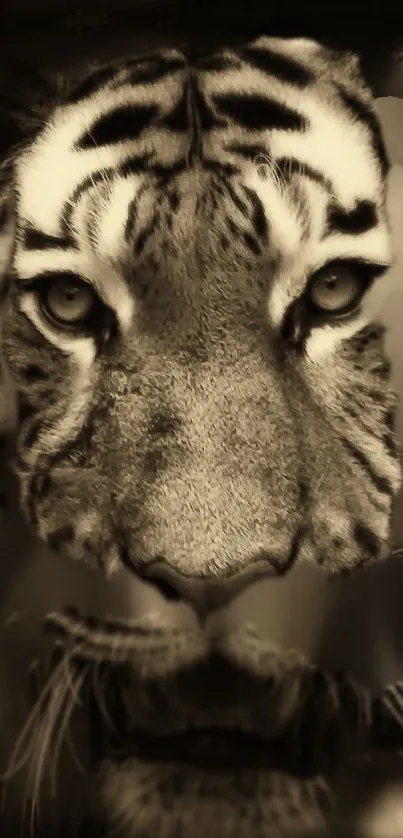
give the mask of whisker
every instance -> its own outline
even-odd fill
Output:
[[[53,758],[50,766],[51,790],[54,796],[56,784],[55,778],[61,748],[74,708],[81,703],[80,690],[87,676],[88,668],[74,672],[76,647],[65,649],[61,655],[60,640],[54,650],[53,661],[54,665],[20,732],[11,753],[7,769],[2,773],[1,778],[5,784],[3,789],[2,800],[3,808],[8,783],[24,766],[28,765],[28,772],[21,813],[21,829],[25,821],[27,805],[30,799],[30,834],[34,835],[36,819],[40,817],[40,797],[47,768],[48,759],[52,752],[52,740],[54,740]],[[35,675],[35,686],[39,683],[39,662],[35,660],[30,667],[30,673]]]
[[[58,722],[60,718],[61,710],[68,694],[68,686],[63,679],[55,686],[45,711],[45,716],[38,728],[36,732],[36,741],[37,747],[34,748],[33,757],[30,762],[30,766],[29,777],[27,785],[27,791],[31,801],[31,818],[30,820],[32,832],[34,825],[35,811],[39,812],[40,795],[46,773],[47,759],[50,753],[52,739]]]
[[[74,649],[73,649],[63,656],[62,662],[64,663],[64,675],[68,684],[69,689],[73,697],[74,703],[79,706],[83,703],[80,695],[77,689],[77,684],[78,678],[74,684],[71,671],[69,667],[70,662],[74,657]]]
[[[22,729],[18,737],[10,758],[8,769],[0,775],[1,780],[6,781],[15,775],[27,762],[27,754],[24,748],[27,739],[32,732],[35,731],[35,724],[43,711],[47,698],[57,684],[60,676],[60,671],[61,667],[57,667],[49,678],[42,691],[36,703],[29,714],[25,724]]]
[[[72,681],[71,674],[69,674],[68,681],[68,691],[65,697],[66,699],[63,717],[60,723],[58,732],[55,740],[53,756],[50,770],[51,778],[50,780],[52,797],[56,798],[56,777],[60,753],[71,718],[74,710],[77,705],[76,697],[87,676],[88,669],[84,670],[76,675],[76,680],[71,690]],[[81,698],[79,702],[81,705]]]
[[[262,153],[255,160],[255,165],[261,177],[267,177],[271,175],[277,187],[282,194],[286,186],[285,176],[275,161],[270,159],[270,158]]]

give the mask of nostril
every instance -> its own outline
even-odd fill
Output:
[[[150,566],[145,568],[137,567],[135,563],[132,559],[129,551],[125,545],[120,544],[119,550],[122,563],[131,573],[137,574],[151,584],[163,595],[165,599],[171,602],[183,601],[183,596],[181,592],[173,583],[169,576],[169,569],[165,568],[164,559],[158,556],[155,560],[156,564],[158,561],[158,567],[162,566],[165,572],[154,572],[153,562]]]
[[[157,578],[148,578],[148,581],[156,587],[166,600],[173,602],[183,601],[183,598],[179,591],[175,589],[175,587],[167,581],[163,579]]]
[[[165,598],[170,601],[183,601],[184,597],[184,593],[183,588],[180,583],[182,576],[169,566],[163,556],[156,556],[152,563],[143,571],[143,576],[150,584],[154,585]]]
[[[156,556],[147,563],[142,562],[136,564],[128,550],[122,549],[121,553],[122,561],[131,572],[141,577],[161,593],[167,601],[176,603],[180,602],[189,605],[203,618],[212,611],[228,607],[234,598],[244,591],[254,582],[267,577],[278,577],[279,573],[287,572],[295,559],[298,550],[292,550],[291,558],[285,570],[281,564],[276,570],[275,559],[272,554],[260,553],[252,558],[251,562],[240,571],[226,577],[199,577],[185,574],[176,568],[160,555]]]

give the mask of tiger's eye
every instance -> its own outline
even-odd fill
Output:
[[[316,273],[312,279],[309,290],[310,298],[316,308],[326,312],[335,313],[348,307],[355,301],[359,294],[361,289],[361,284],[359,276],[350,268],[344,265],[334,265],[323,268]]]
[[[53,318],[67,325],[76,325],[81,323],[87,319],[94,306],[96,298],[94,293],[88,284],[78,279],[60,277],[48,283],[45,294],[45,298],[46,308]]]

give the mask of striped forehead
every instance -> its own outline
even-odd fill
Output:
[[[303,39],[284,41],[264,38],[243,49],[222,51],[192,66],[186,64],[185,57],[175,51],[160,61],[167,67],[152,84],[144,82],[144,73],[139,75],[133,62],[116,69],[114,77],[84,96],[57,109],[43,132],[22,158],[17,173],[17,186],[21,226],[30,225],[48,237],[59,237],[69,232],[66,219],[71,217],[71,209],[93,183],[110,182],[108,205],[109,228],[102,224],[102,241],[112,252],[118,250],[128,210],[138,187],[138,178],[131,176],[137,162],[150,158],[150,167],[170,168],[188,162],[191,131],[199,131],[198,153],[211,164],[237,166],[241,177],[257,189],[269,219],[275,216],[281,190],[281,165],[319,173],[324,191],[346,211],[353,211],[358,202],[367,201],[376,207],[380,219],[383,213],[383,178],[368,121],[352,115],[335,85],[321,79],[317,57],[321,47]],[[267,182],[265,188],[255,176],[262,158],[268,160],[278,187],[276,194]],[[312,205],[319,200],[317,215],[323,221],[322,203],[315,194]]]

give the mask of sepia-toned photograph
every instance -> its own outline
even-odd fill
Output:
[[[0,838],[403,838],[403,8],[391,1],[328,0],[2,0],[0,19]]]

